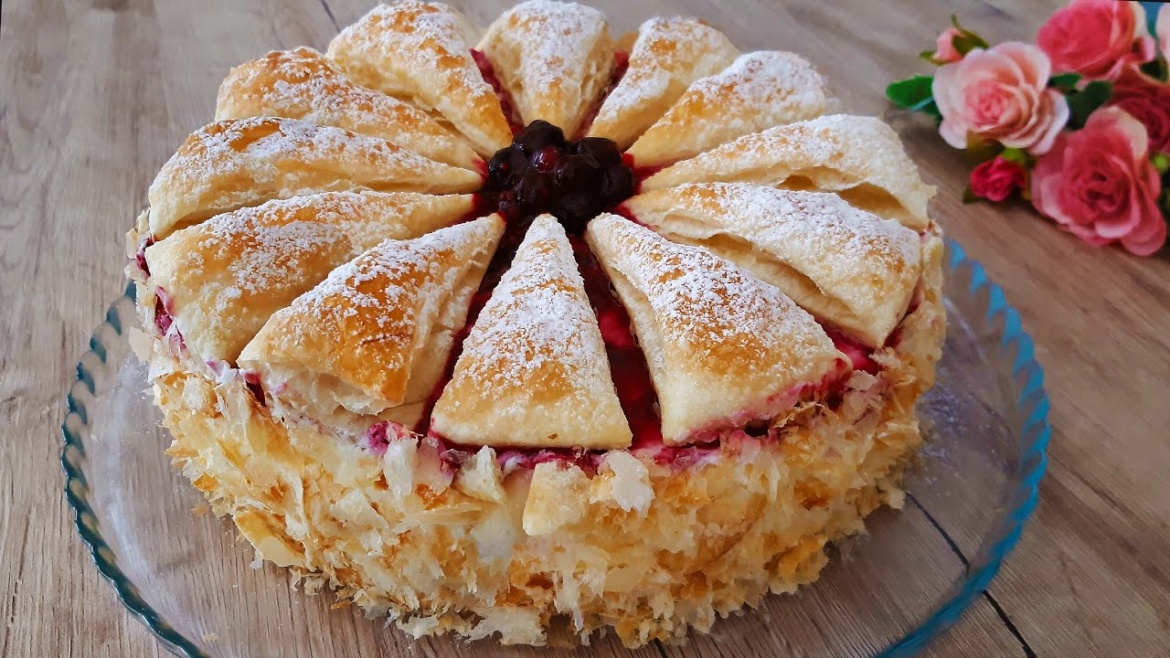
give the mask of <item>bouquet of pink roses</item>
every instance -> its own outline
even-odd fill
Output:
[[[1170,45],[1170,9],[1162,9],[1155,23],[1138,2],[1075,0],[1052,15],[1038,32],[1035,45],[1012,41],[992,46],[955,20],[938,38],[935,50],[922,53],[923,58],[939,67],[934,76],[915,76],[889,85],[887,95],[894,104],[935,117],[942,137],[951,146],[970,151],[981,161],[971,173],[965,200],[986,199],[999,203],[1017,195],[1066,230],[1097,246],[1118,242],[1131,253],[1146,256],[1156,253],[1166,243],[1170,198],[1170,86],[1167,82]]]

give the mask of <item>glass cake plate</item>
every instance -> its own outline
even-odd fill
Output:
[[[868,533],[831,547],[831,561],[818,581],[795,595],[768,597],[760,609],[718,621],[711,635],[693,634],[685,644],[652,645],[630,654],[639,656],[734,655],[831,657],[911,656],[956,621],[986,587],[1016,543],[1023,524],[1035,506],[1050,433],[1041,367],[1034,361],[1032,341],[998,285],[952,241],[948,245],[946,288],[949,328],[936,386],[919,404],[928,442],[908,481],[904,510],[881,509],[867,520]],[[325,593],[312,595],[297,589],[284,569],[256,562],[252,548],[237,537],[231,522],[211,516],[200,495],[171,466],[164,452],[170,441],[147,391],[145,367],[130,352],[126,332],[137,323],[130,289],[110,309],[77,367],[77,379],[66,396],[68,411],[63,427],[66,495],[76,514],[76,525],[99,570],[115,588],[122,602],[176,654],[189,657],[426,656],[555,655],[557,650],[502,647],[490,639],[469,643],[444,637],[415,640]],[[596,636],[576,654],[625,654],[613,635]]]

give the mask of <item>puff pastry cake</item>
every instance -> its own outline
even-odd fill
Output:
[[[809,62],[792,52],[741,52],[715,27],[687,16],[650,19],[629,35],[614,34],[602,12],[576,4],[538,0],[518,4],[482,31],[444,3],[403,0],[377,6],[320,51],[306,48],[268,53],[231,70],[220,88],[213,121],[190,136],[160,171],[127,241],[143,327],[133,338],[173,441],[168,454],[219,514],[229,516],[259,555],[418,636],[443,632],[537,646],[565,627],[582,639],[608,627],[629,647],[710,629],[717,618],[815,581],[826,560],[825,545],[863,530],[865,516],[882,505],[901,506],[901,473],[922,442],[914,405],[932,383],[946,325],[941,296],[942,235],[926,209],[933,190],[923,182],[893,131],[878,119],[838,114],[828,85]]]

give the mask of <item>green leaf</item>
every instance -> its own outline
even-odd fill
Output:
[[[1068,100],[1070,115],[1068,124],[1071,129],[1078,129],[1084,126],[1092,112],[1106,103],[1111,96],[1113,88],[1112,83],[1105,81],[1093,81],[1080,91],[1069,95]]]
[[[962,196],[962,202],[965,204],[969,204],[978,202],[982,200],[982,198],[975,195],[968,185],[963,191]]]
[[[941,112],[933,99],[920,109],[922,112],[933,119],[936,123],[936,124],[941,122],[943,118]]]
[[[1170,171],[1170,154],[1162,153],[1156,153],[1151,158],[1152,164],[1160,175]]]
[[[1159,56],[1154,59],[1140,66],[1139,70],[1144,74],[1154,79],[1162,82],[1166,82],[1168,77],[1168,70],[1170,66],[1165,57]]]
[[[1028,167],[1028,155],[1024,150],[1017,148],[1006,148],[999,155],[1002,159],[1019,165],[1023,167]]]
[[[891,83],[886,90],[886,94],[890,101],[900,107],[914,110],[923,109],[919,105],[933,100],[932,89],[933,77],[926,75],[918,75],[907,79]]]
[[[964,55],[977,48],[986,49],[990,46],[983,38],[974,33],[964,29],[961,33],[952,40],[952,43],[958,53]]]
[[[1075,88],[1082,78],[1081,74],[1075,73],[1066,73],[1052,76],[1049,81],[1048,86],[1066,92]]]
[[[919,58],[931,64],[936,65],[940,64],[934,59],[935,51],[933,50],[924,50],[919,53]]]
[[[978,48],[986,49],[990,47],[988,42],[982,37],[976,33],[966,28],[961,25],[956,14],[951,14],[951,23],[954,28],[960,31],[960,34],[952,40],[952,44],[960,55],[965,55],[972,50]]]

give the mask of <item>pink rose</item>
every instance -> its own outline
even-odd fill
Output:
[[[1050,57],[1054,71],[1059,73],[1074,72],[1090,79],[1116,79],[1125,67],[1148,62],[1156,56],[1154,39],[1147,33],[1144,9],[1136,2],[1118,2],[1114,0],[1073,0],[1069,5],[1055,12],[1037,33],[1037,45]]]
[[[973,170],[970,176],[970,189],[974,196],[997,202],[1005,201],[1017,190],[1022,188],[1026,181],[1026,173],[1024,168],[1018,163],[1007,160],[999,155],[992,159],[982,163]]]
[[[969,135],[997,141],[1008,147],[1027,149],[1037,154],[1046,152],[1068,120],[1069,110],[1065,97],[1056,90],[1046,88],[1052,68],[1046,55],[1034,46],[1016,42],[1006,42],[987,49],[973,49],[961,61],[940,67],[933,81],[932,92],[943,119],[940,128],[940,135],[955,148],[966,148]]]
[[[936,50],[933,56],[934,61],[939,64],[943,64],[957,62],[963,57],[954,46],[954,39],[962,35],[960,28],[951,26],[938,36],[936,43]]]
[[[1167,224],[1156,203],[1162,189],[1159,176],[1149,159],[1147,132],[1142,124],[1119,107],[1102,108],[1093,113],[1082,130],[1063,133],[1056,141],[1051,151],[1038,160],[1032,176],[1033,203],[1039,212],[1055,220],[1066,230],[1093,244],[1103,245],[1118,241],[1135,255],[1148,256],[1158,251],[1167,239]]]
[[[1148,133],[1151,153],[1170,153],[1170,84],[1163,83],[1146,76],[1136,69],[1131,68],[1126,70],[1116,82],[1109,104],[1123,109],[1144,125]]]

